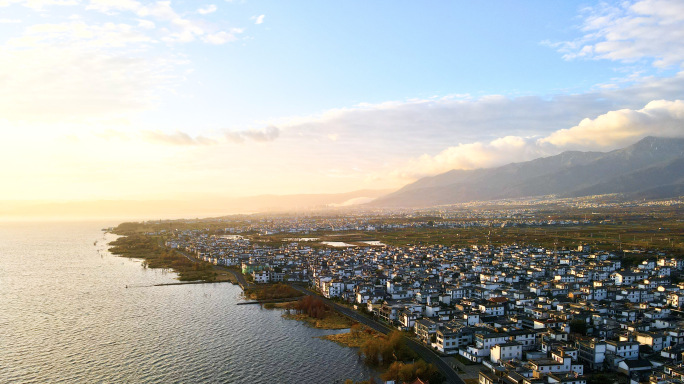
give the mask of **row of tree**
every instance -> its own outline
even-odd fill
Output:
[[[418,378],[419,378],[423,381],[436,384],[442,382],[442,377],[438,370],[431,364],[426,363],[424,360],[419,360],[414,363],[410,363],[406,364],[398,361],[391,364],[387,371],[381,375],[381,378],[386,381],[392,380],[402,382],[412,382]]]
[[[245,295],[256,300],[267,300],[291,298],[301,296],[301,293],[287,284],[279,283],[271,284],[260,285],[245,289]],[[245,276],[251,276],[250,274]]]
[[[320,319],[327,317],[331,310],[320,298],[312,296],[307,295],[299,300],[295,303],[289,309],[293,309],[299,313],[304,313],[313,318]]]
[[[403,335],[398,331],[394,331],[386,336],[380,336],[369,340],[359,349],[359,354],[363,356],[367,364],[375,366],[388,366],[394,362],[415,359],[416,355],[411,349],[407,347],[403,339]]]

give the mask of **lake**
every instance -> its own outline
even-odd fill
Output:
[[[280,311],[263,309],[255,305],[235,305],[242,299],[240,288],[229,283],[163,286],[153,284],[176,282],[174,273],[142,268],[141,262],[113,256],[107,250],[107,243],[116,237],[102,233],[101,228],[117,225],[113,222],[83,222],[79,223],[0,223],[0,383],[84,382],[177,383],[199,382],[220,383],[327,383],[342,382],[346,379],[367,380],[373,373],[358,357],[355,350],[316,337],[337,332],[309,328],[300,322],[283,319]]]

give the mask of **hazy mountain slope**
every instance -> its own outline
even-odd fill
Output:
[[[576,190],[566,194],[566,196],[571,197],[603,194],[616,193],[625,193],[625,191],[640,191],[646,189],[651,189],[662,186],[684,183],[684,157],[667,162],[645,168],[629,173],[608,179],[595,184],[589,187]]]
[[[455,170],[431,177],[423,178],[393,193],[377,199],[370,204],[375,206],[414,207],[459,203],[478,200],[488,200],[553,194],[567,196],[582,196],[595,193],[591,191],[611,191],[606,193],[630,193],[645,188],[638,181],[647,179],[650,187],[669,184],[675,185],[680,181],[678,163],[666,166],[671,162],[684,157],[684,139],[676,139],[647,137],[628,147],[606,153],[569,151],[553,156],[520,163],[515,163],[495,168],[465,171]]]
[[[372,204],[380,206],[420,206],[444,204],[481,200],[495,199],[507,193],[501,192],[518,184],[523,190],[512,194],[524,196],[529,194],[528,185],[523,182],[532,178],[557,172],[569,167],[587,163],[603,155],[603,153],[569,151],[552,157],[537,159],[522,163],[514,163],[495,168],[471,170],[455,170],[431,177],[426,177],[404,187],[396,192],[375,200]]]
[[[661,199],[665,198],[674,197],[684,196],[684,181],[683,183],[664,185],[650,188],[633,193],[629,194],[629,197],[635,199]]]

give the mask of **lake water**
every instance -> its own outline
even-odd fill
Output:
[[[0,223],[0,383],[88,382],[171,383],[207,382],[212,383],[327,383],[342,382],[346,379],[367,380],[372,373],[357,356],[356,351],[315,337],[335,332],[309,328],[300,322],[282,319],[280,311],[266,310],[254,305],[235,305],[241,298],[241,289],[228,283],[153,287],[154,284],[174,282],[175,274],[158,270],[143,269],[138,261],[113,256],[107,252],[107,242],[115,238],[99,230],[117,223]]]

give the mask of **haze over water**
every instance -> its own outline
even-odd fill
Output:
[[[331,332],[306,327],[303,323],[282,319],[279,311],[266,310],[253,305],[237,306],[241,293],[240,288],[231,284],[206,284],[153,287],[154,284],[175,282],[173,273],[142,268],[139,262],[113,256],[105,250],[113,235],[104,236],[100,229],[116,223],[0,223],[0,346],[0,382],[42,383],[47,382],[212,382],[245,383],[290,382],[329,383],[350,378],[357,380],[367,379],[370,372],[357,357],[356,350],[314,337]]]

